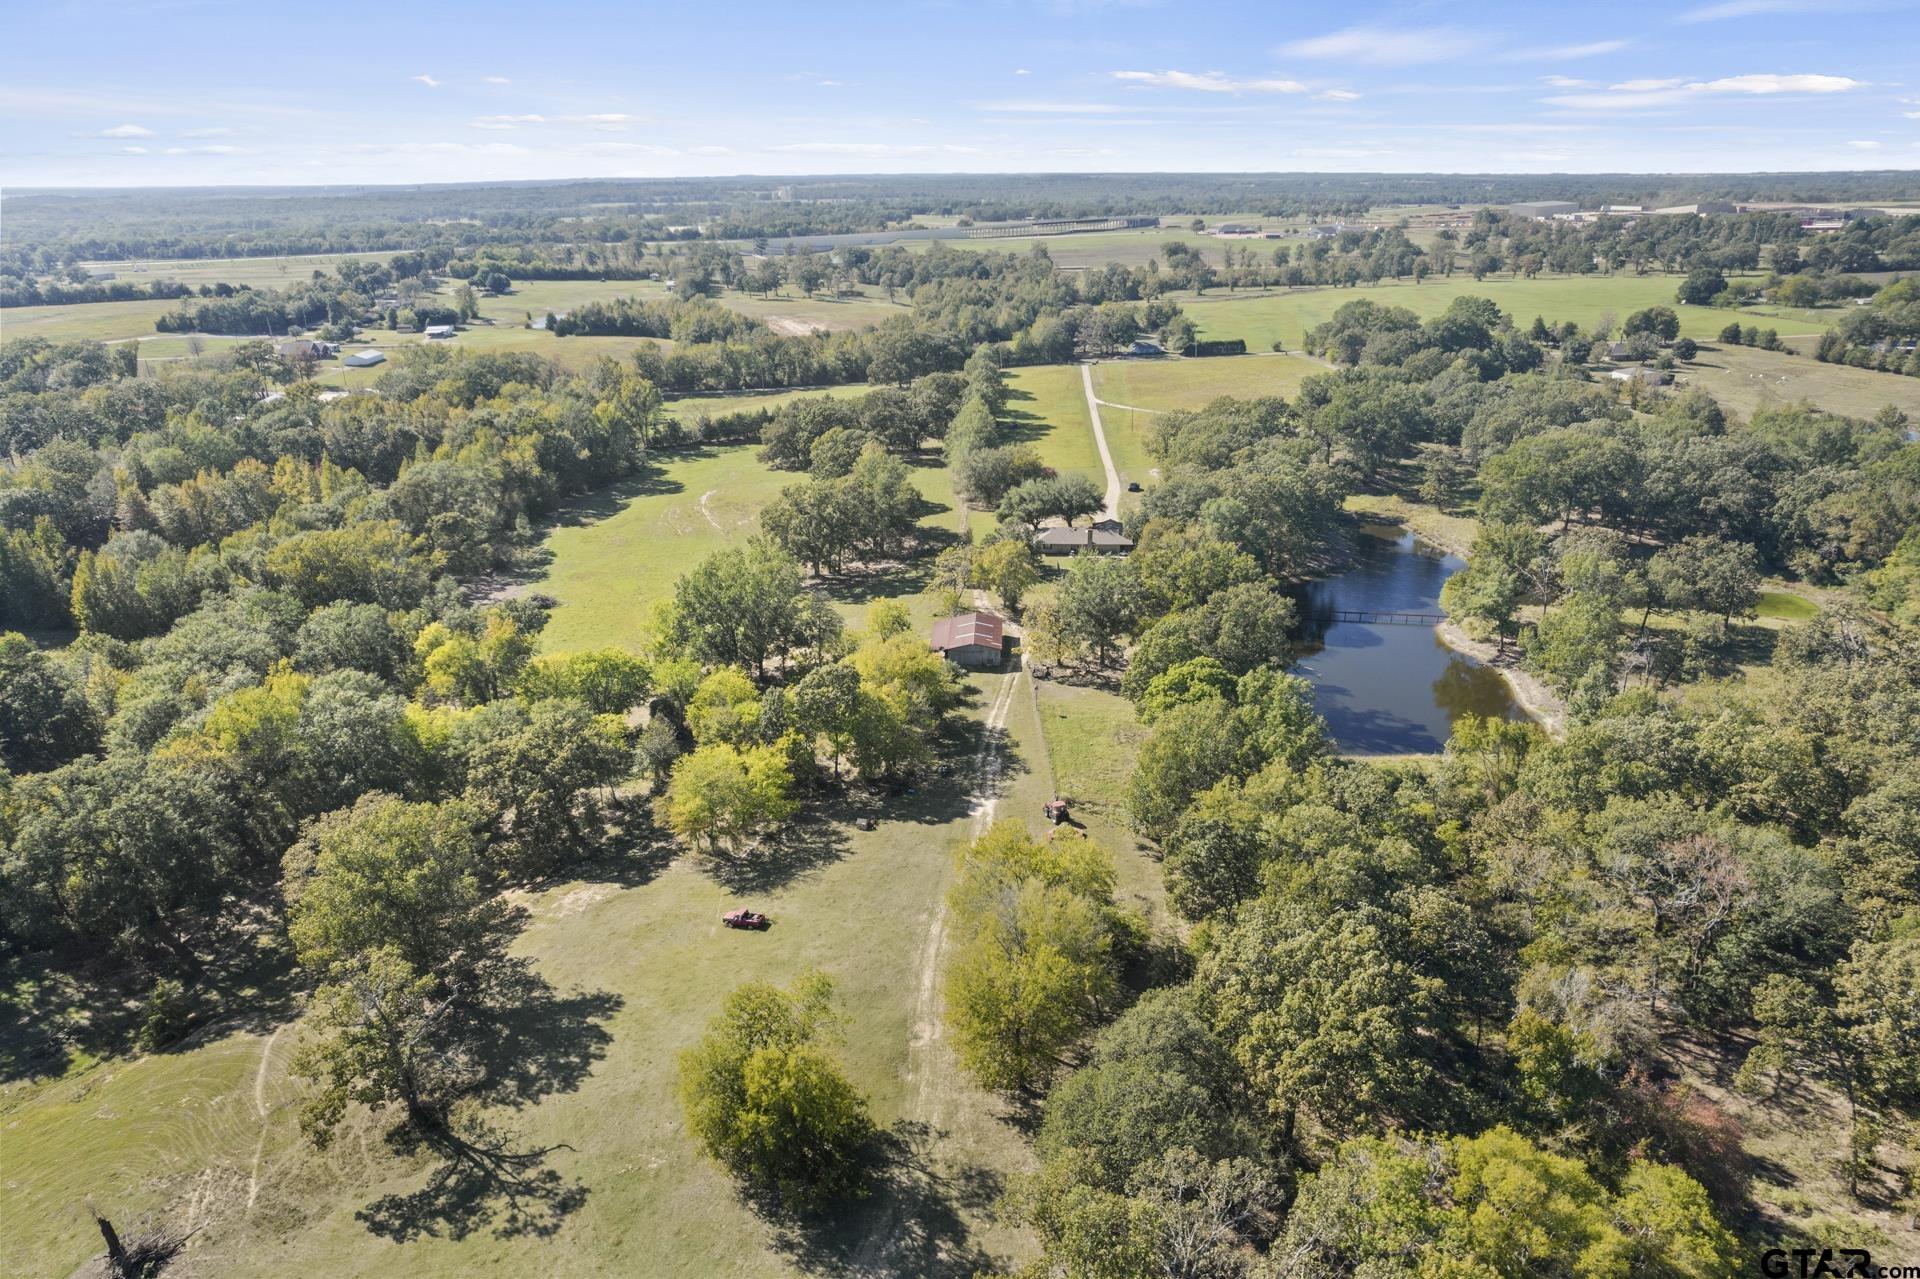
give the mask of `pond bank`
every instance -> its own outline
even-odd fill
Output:
[[[1564,734],[1567,711],[1564,700],[1540,679],[1518,667],[1518,647],[1510,647],[1503,653],[1492,643],[1473,639],[1455,622],[1447,621],[1436,627],[1437,636],[1449,648],[1473,659],[1501,676],[1519,708],[1556,740]]]

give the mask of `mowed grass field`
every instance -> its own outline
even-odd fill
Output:
[[[1475,282],[1470,275],[1457,274],[1449,280],[1433,277],[1418,285],[1408,282],[1344,288],[1228,292],[1217,289],[1202,296],[1172,295],[1208,339],[1244,338],[1253,350],[1268,350],[1277,340],[1290,350],[1299,348],[1307,330],[1330,319],[1340,306],[1358,300],[1404,307],[1425,319],[1443,312],[1455,297],[1469,295],[1489,298],[1524,328],[1538,315],[1551,323],[1570,319],[1589,329],[1609,313],[1618,327],[1632,312],[1656,305],[1672,307],[1680,317],[1682,335],[1711,340],[1731,321],[1777,329],[1781,336],[1820,332],[1836,323],[1844,313],[1840,308],[1800,309],[1763,306],[1739,309],[1685,306],[1674,301],[1679,276],[1586,276],[1527,279],[1492,278]]]
[[[244,284],[259,288],[280,287],[309,278],[315,270],[330,272],[349,261],[385,263],[401,251],[397,250],[378,250],[366,252],[178,260],[164,259],[101,261],[83,263],[87,268],[114,272],[117,282],[147,283],[154,281],[176,281],[193,286],[225,282],[236,286]]]
[[[1043,365],[1008,370],[1009,400],[1005,417],[1010,427],[1008,439],[1036,447],[1044,463],[1063,475],[1083,474],[1103,490],[1106,483],[1089,414],[1079,365]]]
[[[1025,1141],[999,1100],[972,1087],[945,1053],[921,1051],[929,931],[958,847],[969,837],[978,727],[949,748],[960,770],[952,786],[884,802],[859,798],[823,814],[767,865],[746,873],[695,857],[644,856],[606,875],[554,884],[519,897],[533,917],[517,946],[558,993],[547,1044],[558,1065],[502,1121],[516,1150],[553,1147],[546,1164],[587,1195],[552,1235],[501,1235],[457,1201],[418,1219],[405,1241],[374,1232],[359,1214],[383,1195],[409,1193],[426,1182],[429,1166],[390,1153],[376,1129],[349,1129],[326,1154],[310,1150],[293,1127],[301,1086],[286,1073],[298,1028],[236,1032],[171,1053],[97,1065],[25,1095],[5,1095],[7,1212],[0,1214],[0,1274],[63,1276],[99,1249],[86,1197],[124,1226],[149,1209],[203,1228],[175,1267],[181,1274],[375,1276],[555,1275],[742,1276],[969,1273],[968,1259],[1023,1260],[1029,1241],[993,1218],[987,1206],[1008,1175],[1030,1165]],[[795,1236],[777,1232],[742,1203],[731,1182],[686,1139],[676,1094],[676,1060],[738,983],[761,979],[784,984],[811,967],[834,978],[845,1019],[839,1053],[881,1127],[897,1129],[908,1153],[902,1174],[831,1226]],[[994,793],[998,815],[1035,818],[1043,800],[1042,737],[1023,675],[973,675],[976,718],[1006,689],[1005,775]],[[776,925],[765,934],[724,930],[718,915],[742,903],[770,913]],[[851,828],[856,811],[880,817],[872,833]]]
[[[1726,408],[1749,418],[1757,409],[1792,404],[1804,400],[1830,412],[1867,419],[1889,404],[1920,420],[1920,378],[1820,362],[1808,356],[1717,343],[1701,348],[1696,359],[1681,367],[1680,382],[1704,389]]]
[[[1102,403],[1102,421],[1108,444],[1123,485],[1134,482],[1149,488],[1157,479],[1157,468],[1145,445],[1145,435],[1158,412],[1199,409],[1221,396],[1245,399],[1276,395],[1292,399],[1304,377],[1328,368],[1319,361],[1300,355],[1265,354],[1236,357],[1179,358],[1105,361],[1092,366],[1095,393]]]

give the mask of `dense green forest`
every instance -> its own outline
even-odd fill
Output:
[[[918,215],[964,216],[980,221],[1057,217],[1250,213],[1268,216],[1355,216],[1384,204],[1499,203],[1533,199],[1660,205],[1687,200],[1730,199],[1845,204],[1920,196],[1910,172],[1860,172],[1763,175],[1171,174],[903,175],[602,180],[491,185],[11,192],[5,197],[4,261],[40,269],[79,259],[229,257],[516,244],[564,239],[599,243],[679,238],[681,227],[700,226],[710,238],[729,239],[868,231],[908,224]]]

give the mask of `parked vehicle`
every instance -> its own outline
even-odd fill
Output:
[[[754,930],[765,930],[770,927],[770,918],[764,914],[742,908],[727,913],[722,916],[723,923],[730,928]]]

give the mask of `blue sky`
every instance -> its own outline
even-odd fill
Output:
[[[1207,3],[1203,0],[662,4],[416,1],[295,5],[217,0],[0,0],[0,181],[10,186],[451,181],[686,174],[1056,170],[1705,171],[1920,167],[1920,2],[1905,0],[1675,0],[1671,3]]]

